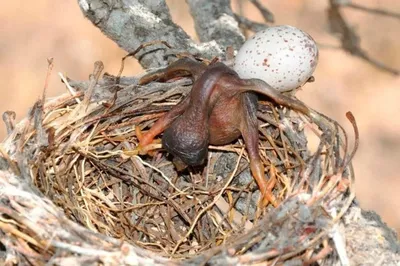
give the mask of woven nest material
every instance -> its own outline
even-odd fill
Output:
[[[191,81],[185,78],[168,83],[151,83],[145,86],[137,86],[137,78],[122,77],[117,86],[115,77],[106,74],[100,79],[96,72],[86,83],[63,79],[70,92],[54,99],[37,101],[27,118],[9,131],[9,136],[1,147],[0,167],[0,210],[1,260],[7,263],[82,265],[95,264],[113,265],[172,264],[236,264],[251,265],[263,262],[280,263],[311,263],[337,256],[335,237],[335,226],[349,207],[354,197],[352,172],[346,134],[337,123],[315,112],[313,117],[306,117],[262,100],[259,110],[261,156],[269,178],[277,180],[274,192],[279,202],[277,209],[270,206],[263,210],[256,209],[259,192],[248,169],[248,160],[244,145],[240,140],[232,145],[211,147],[206,166],[177,171],[167,153],[161,150],[151,156],[138,156],[131,153],[138,143],[134,127],[146,130],[161,116],[191,91]],[[317,147],[312,153],[308,148],[308,139],[305,128],[319,139]]]

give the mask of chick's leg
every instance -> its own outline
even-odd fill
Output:
[[[275,102],[283,106],[290,108],[306,115],[309,115],[311,111],[306,105],[297,99],[292,97],[287,96],[275,89],[267,83],[261,80],[257,79],[240,79],[238,78],[234,80],[230,79],[228,82],[231,84],[235,84],[238,89],[243,92],[250,91],[258,93],[267,96]],[[226,82],[228,81],[223,81]]]
[[[156,122],[150,129],[150,130],[144,133],[137,127],[136,129],[136,133],[139,140],[139,146],[135,149],[138,154],[146,154],[150,149],[146,146],[150,146],[153,142],[155,137],[161,133],[179,116],[185,111],[188,106],[190,101],[190,97],[188,96],[174,107],[166,114],[158,120]]]
[[[260,207],[265,207],[269,202],[275,206],[277,205],[275,196],[271,193],[275,185],[275,180],[273,179],[267,181],[264,174],[264,167],[261,161],[259,153],[258,140],[259,142],[258,124],[256,115],[257,109],[257,96],[250,92],[241,94],[241,102],[242,100],[241,109],[242,107],[241,114],[242,117],[241,122],[241,133],[245,142],[250,161],[250,168],[253,176],[259,188],[262,197],[259,202]]]

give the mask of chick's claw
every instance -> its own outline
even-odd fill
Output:
[[[262,198],[261,197],[260,203],[261,207],[264,207],[268,205],[268,203],[270,203],[276,208],[278,205],[276,198],[272,192],[276,184],[276,178],[272,177],[271,177],[266,186],[266,190]]]
[[[155,139],[147,133],[143,133],[139,127],[135,128],[136,135],[139,141],[139,143],[137,147],[132,151],[130,152],[134,155],[147,155],[154,156],[156,152],[155,151],[155,150],[160,148],[161,140],[159,139]]]
[[[273,194],[272,191],[275,186],[276,182],[276,179],[274,175],[271,175],[269,182],[265,179],[264,174],[264,168],[261,162],[260,161],[256,161],[252,160],[250,165],[251,171],[261,193],[261,197],[259,202],[258,205],[261,209],[262,208],[266,207],[270,202],[274,207],[277,207],[277,202],[276,198]]]

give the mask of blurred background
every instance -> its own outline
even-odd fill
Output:
[[[363,207],[377,211],[389,225],[400,233],[400,78],[379,70],[367,63],[336,48],[340,46],[339,40],[330,34],[326,15],[327,1],[299,0],[264,0],[263,2],[275,15],[276,24],[289,24],[300,28],[311,34],[317,42],[321,44],[319,64],[315,73],[316,82],[306,85],[298,95],[304,102],[341,123],[353,137],[353,131],[345,116],[346,111],[352,111],[357,120],[361,136],[361,144],[354,161],[356,175],[357,197]],[[67,92],[57,73],[61,72],[76,80],[87,79],[93,68],[93,64],[97,59],[104,62],[106,71],[114,74],[118,72],[121,58],[126,54],[87,20],[83,16],[76,1],[35,0],[31,1],[14,0],[0,2],[0,113],[9,110],[16,111],[18,120],[26,116],[28,110],[40,96],[43,88],[47,65],[46,59],[53,56],[55,65],[50,81],[48,92],[49,98]],[[392,67],[400,69],[400,19],[374,15],[346,8],[344,13],[349,23],[355,28],[362,39],[361,45],[371,56]],[[195,36],[192,19],[183,0],[168,0],[170,9],[176,23],[182,26],[191,36]],[[359,0],[358,3],[370,7],[381,8],[400,13],[400,0]],[[242,1],[244,15],[262,23],[262,17],[249,1]],[[124,70],[124,75],[134,75],[142,69],[132,58]],[[6,137],[5,128],[0,126],[0,141]],[[233,0],[232,7],[238,11],[237,1]]]

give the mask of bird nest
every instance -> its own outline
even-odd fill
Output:
[[[138,156],[131,152],[138,144],[135,127],[145,130],[190,92],[191,80],[184,78],[167,83],[153,82],[144,86],[137,86],[138,77],[117,77],[106,74],[100,77],[101,63],[97,62],[89,81],[78,82],[62,77],[69,92],[53,99],[37,101],[27,118],[14,126],[11,111],[3,115],[10,135],[0,147],[0,262],[36,265],[47,263],[68,265],[75,264],[129,265],[154,264],[236,264],[251,265],[263,262],[280,262],[291,261],[294,265],[315,262],[338,257],[340,236],[335,228],[354,198],[353,173],[350,162],[354,151],[349,153],[346,133],[336,122],[314,111],[311,118],[270,103],[265,99],[261,100],[258,112],[261,156],[268,178],[275,181],[274,193],[279,204],[276,208],[268,206],[264,209],[258,209],[259,192],[249,170],[246,150],[241,140],[230,145],[211,147],[206,165],[177,170],[168,154],[161,150],[149,156]],[[318,140],[313,151],[308,147],[310,138]],[[358,138],[353,116],[348,112],[347,116],[354,126]]]

